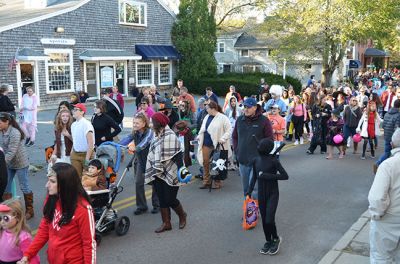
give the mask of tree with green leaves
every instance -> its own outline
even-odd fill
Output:
[[[216,28],[214,18],[209,12],[207,0],[181,0],[179,7],[179,13],[177,16],[177,20],[172,29],[172,39],[173,43],[181,55],[182,56],[179,62],[178,74],[178,78],[189,80],[198,80],[203,77],[210,77],[215,76],[217,71],[216,62],[214,55],[216,44]]]
[[[331,84],[332,75],[344,58],[348,45],[360,41],[369,39],[382,40],[393,37],[393,33],[400,20],[400,0],[375,0],[371,1],[357,0],[268,0],[273,8],[271,16],[266,19],[264,30],[268,32],[271,36],[280,40],[280,44],[275,52],[283,59],[290,61],[318,60],[322,59],[322,81],[326,86]]]

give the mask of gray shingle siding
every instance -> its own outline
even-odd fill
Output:
[[[139,0],[147,4],[147,27],[119,25],[118,0],[92,0],[74,11],[6,31],[0,33],[0,83],[8,83],[14,86],[14,92],[10,93],[10,97],[15,103],[17,99],[17,83],[15,66],[12,72],[8,72],[8,66],[18,48],[28,47],[40,51],[50,48],[61,49],[73,49],[74,81],[83,81],[83,64],[79,59],[79,54],[88,49],[122,49],[135,52],[135,44],[147,44],[172,45],[170,34],[174,19],[169,12],[155,0]],[[39,61],[39,84],[41,104],[54,103],[54,100],[69,99],[69,93],[50,95],[46,94],[45,62]],[[72,46],[56,45],[46,45],[41,43],[41,38],[56,38],[75,39],[76,43]],[[136,83],[134,61],[128,61],[128,77],[134,77]],[[54,33],[57,26],[64,27],[65,33]],[[155,83],[158,84],[157,69],[157,63],[155,60]]]

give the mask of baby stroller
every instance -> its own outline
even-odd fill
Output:
[[[118,217],[117,211],[112,206],[114,201],[119,193],[123,191],[121,183],[127,172],[132,166],[134,157],[133,155],[117,182],[117,174],[121,163],[122,155],[122,146],[113,142],[105,142],[99,146],[96,151],[96,158],[100,160],[105,170],[105,174],[108,184],[108,190],[88,191],[87,192],[91,199],[96,223],[95,230],[96,228],[96,241],[98,245],[101,243],[102,235],[114,229],[118,236],[122,236],[126,234],[130,227],[130,219],[126,216],[122,216]]]

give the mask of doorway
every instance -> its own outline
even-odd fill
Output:
[[[23,95],[26,94],[26,88],[30,86],[31,87],[33,88],[36,95],[38,99],[38,105],[40,105],[40,92],[38,89],[38,71],[36,65],[34,61],[30,62],[26,62],[20,62],[16,65],[17,79],[17,86],[18,102],[20,105]]]

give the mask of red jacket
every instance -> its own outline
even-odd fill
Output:
[[[69,263],[80,264],[96,264],[95,222],[91,206],[85,199],[80,199],[76,208],[73,218],[67,225],[59,226],[58,223],[61,217],[61,205],[60,201],[57,202],[54,217],[51,223],[44,218],[41,221],[37,234],[29,248],[23,255],[26,256],[30,259],[35,256],[44,245],[48,242],[48,248],[47,252],[48,263],[53,264],[65,264]]]
[[[389,100],[389,95],[390,91],[388,90],[387,90],[383,92],[381,96],[381,100],[383,105],[383,108],[385,108],[388,98]],[[391,95],[389,105],[389,109],[391,109],[392,103],[392,101],[396,98],[396,94],[395,93],[391,93]]]
[[[112,93],[110,97],[117,101],[122,109],[124,108],[124,100],[122,94],[118,92],[116,96],[116,99],[114,99],[114,93]]]

